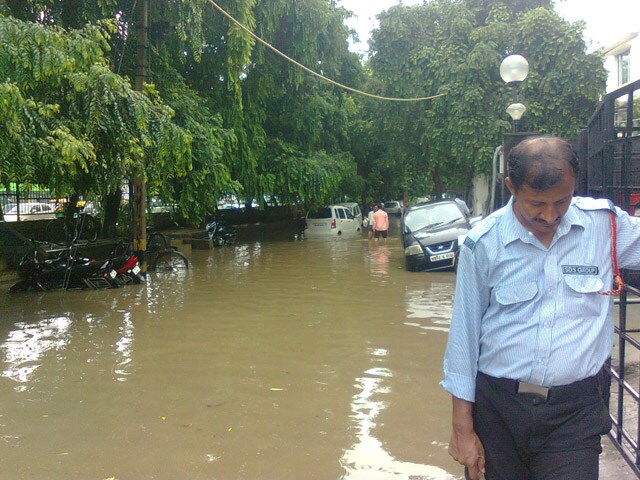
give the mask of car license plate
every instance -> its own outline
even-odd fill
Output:
[[[442,254],[432,255],[428,259],[432,262],[444,260],[449,259],[453,259],[455,255],[454,251],[449,253]]]

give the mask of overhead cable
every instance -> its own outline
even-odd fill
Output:
[[[250,35],[254,39],[285,59],[298,67],[315,76],[327,82],[345,90],[374,99],[399,102],[415,102],[429,100],[444,96],[446,93],[439,94],[425,97],[409,98],[405,98],[387,97],[373,94],[366,92],[344,85],[321,74],[298,62],[276,48],[258,36],[251,30],[237,20],[216,3],[212,0],[207,1],[231,21]]]

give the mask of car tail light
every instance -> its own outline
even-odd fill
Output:
[[[336,221],[334,218],[331,223],[331,229],[335,229],[337,228]]]

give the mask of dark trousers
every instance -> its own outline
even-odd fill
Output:
[[[518,383],[511,380],[498,379],[479,373],[477,378],[476,399],[473,412],[475,429],[485,449],[487,480],[597,480],[599,473],[599,455],[601,451],[601,435],[608,433],[611,428],[611,419],[602,397],[602,375],[565,388],[551,389],[547,400],[536,394],[518,393]]]

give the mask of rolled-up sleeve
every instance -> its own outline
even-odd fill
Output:
[[[616,207],[617,219],[617,249],[618,261],[620,268],[626,268],[634,270],[640,269],[640,219],[636,217],[632,217],[620,209]]]
[[[481,248],[472,249],[462,244],[460,251],[451,323],[443,365],[444,377],[440,384],[445,390],[456,397],[473,402],[475,401],[475,387],[478,368],[479,349],[482,318],[488,306],[491,292],[487,284],[486,272],[482,264],[483,253]]]

